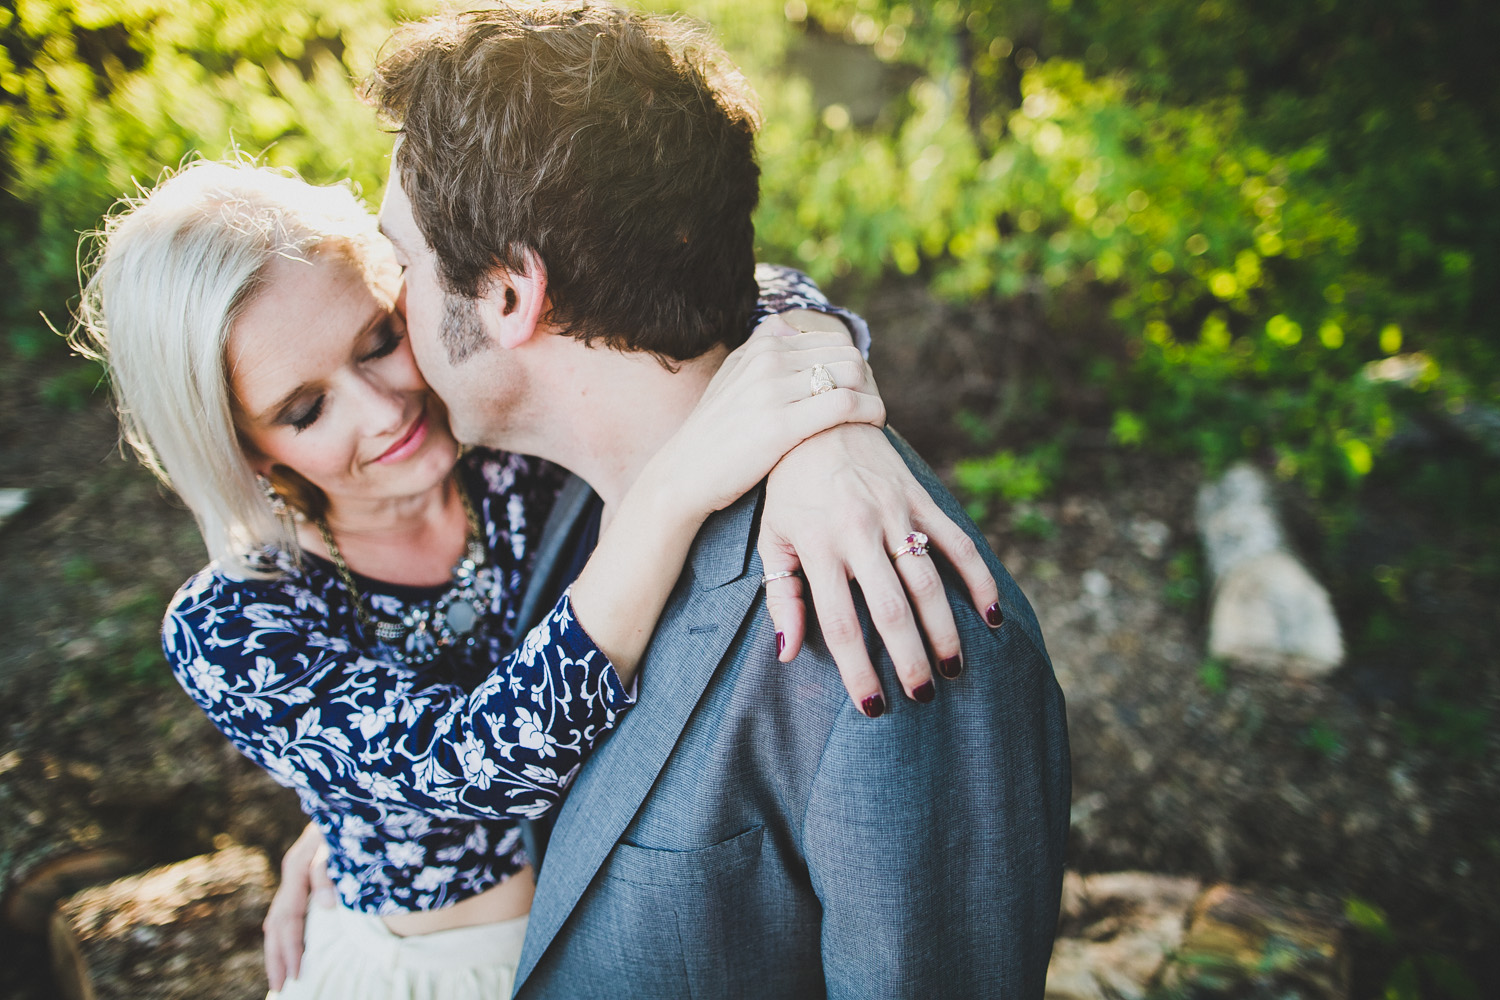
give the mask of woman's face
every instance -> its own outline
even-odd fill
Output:
[[[324,252],[305,260],[276,257],[268,267],[262,291],[249,303],[231,332],[227,349],[231,386],[238,409],[237,421],[254,469],[265,474],[276,464],[288,466],[325,491],[335,513],[366,502],[416,495],[442,482],[456,460],[458,451],[442,405],[417,371],[401,314],[395,308],[398,278],[392,265],[385,278],[368,278],[361,268],[338,253]]]

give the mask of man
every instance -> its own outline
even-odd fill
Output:
[[[948,569],[896,535],[891,572],[921,605],[936,599],[956,625],[964,662],[932,638],[944,683],[934,700],[925,650],[881,649],[872,666],[873,628],[854,607],[824,606],[796,662],[781,666],[766,612],[762,561],[753,548],[760,493],[732,504],[706,524],[642,665],[639,703],[579,774],[546,849],[535,843],[539,879],[517,983],[517,997],[1040,996],[1056,918],[1070,793],[1063,705],[1031,610],[1009,576],[988,556],[1002,592],[988,625],[964,600]],[[670,20],[601,6],[538,4],[437,17],[399,35],[367,92],[401,131],[381,220],[406,270],[406,310],[418,359],[463,439],[542,456],[575,471],[603,502],[600,510],[580,485],[559,498],[527,607],[546,607],[587,548],[590,514],[603,519],[662,440],[680,423],[744,328],[754,301],[752,212],[758,197],[751,105],[745,85],[709,44]],[[851,704],[830,663],[830,648],[864,658],[874,691],[903,687],[920,698]],[[941,508],[961,520],[957,505],[918,458],[906,458]],[[901,614],[867,585],[874,620]]]

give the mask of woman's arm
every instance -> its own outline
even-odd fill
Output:
[[[163,645],[179,682],[237,747],[282,782],[330,803],[394,803],[435,815],[480,819],[539,816],[556,800],[589,749],[631,701],[625,690],[703,518],[753,486],[798,442],[844,420],[884,421],[879,398],[856,391],[864,363],[843,338],[811,334],[788,338],[764,338],[730,355],[691,415],[647,467],[621,505],[580,577],[541,623],[473,689],[422,682],[416,673],[366,657],[349,641],[353,628],[302,573],[272,583],[242,582],[206,572],[178,593],[163,625]],[[822,363],[844,379],[846,388],[814,397],[806,392],[807,368]]]
[[[572,771],[632,700],[608,661],[576,621],[566,593],[520,647],[502,660],[472,689],[424,680],[419,672],[369,658],[351,643],[352,625],[335,624],[339,611],[301,576],[268,583],[236,581],[205,572],[180,591],[163,624],[163,646],[178,682],[238,749],[280,782],[333,807],[397,805],[447,818],[492,819],[539,816],[560,796]]]

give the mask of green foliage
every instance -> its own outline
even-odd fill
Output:
[[[40,397],[44,403],[55,409],[67,411],[77,411],[82,409],[96,393],[103,393],[104,373],[98,365],[90,360],[81,362],[45,379],[40,386]]]
[[[1058,529],[1055,522],[1030,505],[1024,505],[1017,508],[1012,514],[1012,527],[1020,535],[1041,540],[1047,540],[1056,536]]]
[[[1216,658],[1208,658],[1198,667],[1198,678],[1205,690],[1214,695],[1219,695],[1227,692],[1229,684],[1227,670],[1224,662]]]
[[[1138,415],[1127,409],[1120,409],[1115,411],[1111,432],[1111,438],[1120,445],[1133,448],[1142,444],[1146,438],[1146,424]]]
[[[1344,903],[1344,915],[1356,933],[1368,938],[1384,950],[1393,950],[1396,956],[1380,994],[1381,1000],[1476,1000],[1480,995],[1479,987],[1461,965],[1441,953],[1407,948],[1383,909],[1375,904],[1356,896],[1348,896]]]
[[[1427,360],[1416,390],[1456,406],[1500,395],[1500,354],[1489,318],[1500,309],[1500,87],[1482,42],[1500,22],[1496,7],[1470,0],[1443,8],[1338,0],[1274,9],[1246,0],[987,0],[915,4],[896,0],[681,0],[679,6],[711,22],[762,91],[764,194],[757,230],[764,255],[798,262],[822,280],[846,274],[871,282],[887,270],[926,275],[938,291],[959,298],[1043,292],[1052,304],[1096,292],[1127,339],[1131,368],[1110,378],[1116,443],[1195,450],[1212,467],[1255,453],[1315,492],[1363,480],[1396,427],[1388,389],[1363,377],[1368,365],[1398,353]],[[42,308],[55,316],[76,288],[76,233],[92,228],[113,199],[193,155],[223,156],[237,147],[320,180],[347,175],[376,191],[389,141],[350,92],[398,13],[421,13],[384,1],[112,0],[27,0],[0,11],[0,261],[13,287],[0,313],[12,351],[31,357],[58,343],[34,318]],[[858,92],[831,103],[785,63],[830,34],[865,46],[892,96],[869,112],[855,107]]]
[[[1342,737],[1324,719],[1315,719],[1302,734],[1301,739],[1303,746],[1313,750],[1322,756],[1332,759],[1342,759],[1347,753]]]
[[[1456,758],[1478,760],[1483,754],[1491,720],[1490,712],[1485,707],[1422,691],[1412,715],[1400,721],[1404,738],[1414,744],[1436,749]],[[1429,681],[1434,675],[1429,673],[1424,679]]]
[[[1199,563],[1195,550],[1184,549],[1175,553],[1169,560],[1166,566],[1167,584],[1164,590],[1164,596],[1169,602],[1181,606],[1190,606],[1198,600],[1201,590]]]
[[[1403,709],[1398,719],[1402,736],[1411,745],[1435,752],[1457,765],[1483,759],[1494,722],[1493,707],[1475,696],[1493,659],[1483,618],[1500,593],[1500,527],[1492,513],[1500,507],[1500,468],[1456,448],[1439,452],[1405,450],[1390,454],[1370,478],[1373,496],[1398,499],[1400,514],[1376,520],[1358,516],[1350,504],[1323,504],[1320,562],[1330,570],[1329,584],[1338,596],[1352,664],[1382,664],[1401,678]],[[1392,546],[1373,542],[1402,532],[1404,543]]]
[[[221,157],[241,149],[320,181],[351,176],[368,191],[378,190],[390,138],[376,129],[373,114],[353,97],[352,81],[368,70],[399,9],[393,0],[369,4],[346,0],[232,0],[81,3],[67,0],[30,0],[0,10],[0,259],[11,290],[0,314],[13,349],[30,356],[60,343],[35,321],[38,309],[56,317],[76,290],[78,232],[91,230],[113,201],[194,155]],[[66,405],[70,389],[58,389]]]
[[[971,512],[981,519],[987,514],[991,502],[999,500],[1011,505],[1023,505],[1041,497],[1049,490],[1061,464],[1061,449],[1059,443],[1051,443],[1019,455],[1003,449],[986,458],[969,459],[959,462],[954,471],[954,479],[961,493],[971,499]],[[1051,530],[1035,523],[1027,530],[1045,535]]]
[[[1368,935],[1381,944],[1390,945],[1395,944],[1395,935],[1391,928],[1385,911],[1376,904],[1355,896],[1351,896],[1345,899],[1344,908],[1345,917],[1356,930]]]
[[[1490,318],[1500,306],[1500,171],[1496,171],[1500,83],[1477,26],[1500,27],[1496,7],[1470,2],[1439,8],[1348,0],[1268,7],[1245,0],[1082,0],[912,4],[896,0],[808,0],[810,21],[917,71],[917,79],[862,128],[844,106],[816,107],[809,87],[777,87],[766,131],[762,243],[795,257],[820,278],[897,271],[928,275],[937,290],[959,299],[1046,290],[1053,304],[1087,288],[1102,292],[1134,358],[1129,377],[1114,380],[1116,442],[1196,450],[1213,469],[1247,453],[1267,457],[1314,492],[1357,484],[1370,472],[1395,428],[1388,390],[1364,376],[1368,366],[1392,355],[1421,353],[1433,376],[1415,388],[1449,402],[1500,396],[1500,355]]]

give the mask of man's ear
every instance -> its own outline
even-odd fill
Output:
[[[520,272],[498,268],[494,271],[484,301],[490,328],[498,333],[497,339],[502,347],[510,349],[520,346],[531,339],[547,309],[547,278],[545,266],[536,251],[528,249],[525,253],[526,267]]]

